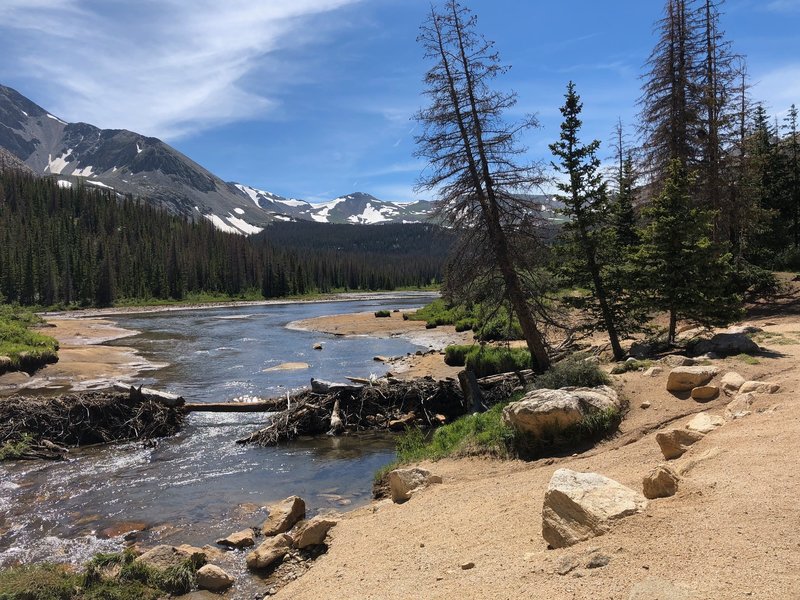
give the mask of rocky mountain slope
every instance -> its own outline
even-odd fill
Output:
[[[425,221],[431,213],[431,203],[423,201],[409,204],[382,201],[368,194],[357,193],[337,198],[327,203],[313,204],[303,200],[289,199],[242,184],[225,182],[161,140],[125,130],[105,130],[86,123],[68,123],[48,112],[11,88],[0,85],[0,149],[21,161],[35,173],[57,177],[60,186],[84,185],[114,190],[118,193],[143,197],[178,214],[209,219],[221,230],[248,235],[258,233],[270,222],[301,220],[328,223],[369,224]]]

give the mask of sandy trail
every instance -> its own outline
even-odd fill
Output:
[[[748,378],[776,381],[783,387],[777,395],[759,395],[753,414],[710,433],[677,462],[699,461],[685,476],[676,497],[652,501],[644,514],[622,520],[610,533],[567,549],[548,550],[541,536],[541,508],[548,481],[557,468],[599,472],[640,490],[642,477],[663,459],[654,438],[659,424],[703,410],[722,415],[729,398],[723,396],[705,405],[677,398],[665,391],[666,373],[653,379],[634,372],[614,378],[633,406],[617,437],[582,455],[526,463],[483,460],[443,461],[426,466],[444,478],[444,483],[427,489],[402,506],[383,501],[348,514],[333,531],[329,552],[318,561],[308,575],[282,589],[276,597],[296,600],[323,598],[510,598],[680,600],[755,598],[771,599],[800,599],[800,470],[800,406],[796,399],[800,386],[800,316],[764,317],[756,323],[769,332],[758,341],[768,351],[755,365],[733,358],[713,362],[725,372],[733,369]],[[608,566],[592,569],[581,567],[566,576],[556,574],[557,564],[566,555],[584,561],[594,549],[610,557]],[[685,416],[666,426],[683,426],[690,418]],[[460,564],[474,562],[475,568],[462,571]],[[653,403],[650,409],[639,408],[644,399]]]

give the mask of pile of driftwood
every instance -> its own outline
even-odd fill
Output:
[[[310,388],[283,400],[285,409],[270,416],[266,427],[236,442],[240,444],[255,444],[263,446],[273,446],[300,436],[325,434],[336,435],[367,430],[380,430],[401,431],[408,427],[427,429],[438,427],[470,412],[483,409],[508,398],[513,391],[533,378],[531,371],[491,377],[470,381],[463,376],[460,382],[452,379],[441,381],[426,378],[404,381],[389,378],[375,381],[351,379],[355,384],[334,384],[313,380]]]
[[[127,393],[97,392],[64,395],[53,398],[29,398],[16,396],[0,400],[0,446],[26,441],[31,450],[20,458],[58,458],[65,452],[62,446],[76,446],[162,437],[175,434],[180,428],[183,418],[183,412],[180,406],[171,406],[159,399],[149,396],[131,388]]]

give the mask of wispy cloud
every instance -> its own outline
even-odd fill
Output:
[[[752,94],[753,98],[763,102],[776,113],[781,114],[787,110],[791,105],[800,103],[800,63],[783,66],[770,71],[757,78]]]
[[[52,90],[52,103],[47,107],[69,120],[86,120],[104,127],[126,128],[170,139],[228,122],[264,115],[277,108],[278,100],[268,86],[256,85],[248,77],[280,50],[297,42],[300,35],[305,43],[315,42],[304,27],[309,18],[336,10],[362,0],[293,0],[289,2],[238,0],[193,0],[151,0],[93,3],[76,0],[3,0],[0,4],[0,50],[4,71],[12,64]]]
[[[800,12],[800,0],[772,0],[766,4],[766,9],[771,11],[780,12]]]

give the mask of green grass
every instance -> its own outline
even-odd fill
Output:
[[[614,366],[611,373],[616,375],[634,371],[646,370],[655,364],[650,360],[634,360],[632,361],[625,361]]]
[[[530,351],[523,348],[512,348],[473,344],[475,345],[450,345],[445,350],[445,363],[451,366],[464,366],[469,370],[473,371],[478,378],[501,373],[524,370],[531,367]]]
[[[424,321],[431,327],[437,326],[452,325],[460,332],[472,330],[476,333],[476,337],[482,341],[505,341],[523,339],[522,331],[517,318],[511,318],[508,309],[478,305],[469,307],[463,306],[451,306],[443,299],[438,299],[413,313],[406,313],[407,319],[417,321]]]
[[[196,571],[199,566],[188,559],[181,564],[161,571],[135,561],[136,556],[130,550],[120,553],[99,553],[86,564],[82,573],[57,565],[35,565],[14,567],[0,571],[0,600],[156,600],[169,595],[181,595],[189,592],[196,585]]]
[[[0,462],[7,460],[14,460],[18,459],[30,450],[33,439],[30,434],[22,434],[21,440],[13,441],[7,441],[0,445]]]
[[[610,384],[610,377],[600,369],[598,365],[586,360],[583,355],[574,355],[555,364],[545,373],[536,378],[535,387],[542,389],[559,389],[565,387],[594,387]]]
[[[749,335],[749,337],[759,344],[767,343],[773,345],[797,345],[799,340],[780,333],[762,331],[756,334]]]
[[[46,364],[57,360],[58,344],[55,339],[35,331],[30,328],[41,323],[40,319],[30,311],[13,306],[3,305],[0,308],[0,357],[7,357],[8,360],[0,359],[0,374],[7,371],[26,370],[32,371]]]
[[[749,365],[756,365],[760,364],[760,360],[754,357],[747,354],[742,353],[733,357],[735,359],[745,363]]]

